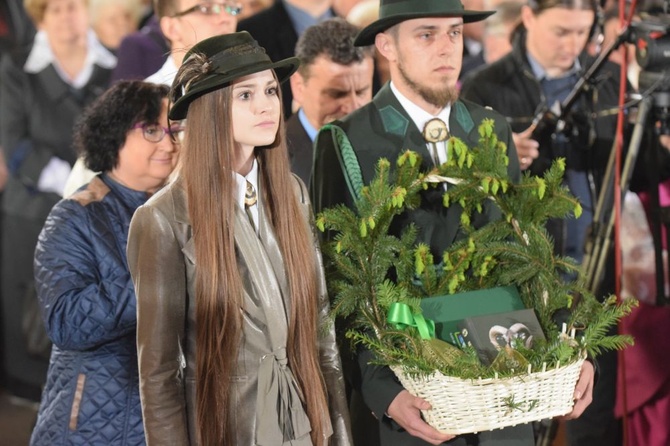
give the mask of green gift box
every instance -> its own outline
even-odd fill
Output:
[[[435,321],[435,336],[439,339],[449,342],[459,347],[463,345],[459,339],[460,335],[459,323],[468,317],[520,310],[525,308],[517,290],[515,286],[506,286],[441,296],[428,297],[421,300],[421,307],[425,318]]]

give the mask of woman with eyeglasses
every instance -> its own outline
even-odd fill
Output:
[[[75,445],[145,445],[140,403],[136,341],[136,299],[126,259],[126,246],[129,224],[134,211],[165,184],[178,160],[177,144],[172,140],[181,129],[176,123],[169,127],[167,116],[168,87],[137,81],[122,81],[111,88],[85,111],[75,129],[75,142],[90,170],[102,172],[77,192],[54,206],[40,235],[35,253],[35,282],[46,330],[53,344],[47,380],[31,442],[32,446]]]
[[[299,61],[293,57],[274,63],[246,31],[200,41],[186,56],[172,87],[170,118],[187,120],[179,177],[137,211],[132,221],[128,242],[128,261],[138,298],[138,355],[142,404],[147,441],[149,446],[194,445],[268,446],[349,445],[348,420],[341,367],[326,292],[321,256],[312,225],[312,215],[306,186],[290,172],[278,86],[296,70]]]

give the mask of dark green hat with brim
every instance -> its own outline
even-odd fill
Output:
[[[203,65],[202,72],[179,82],[181,68],[174,82],[171,91],[171,105],[168,115],[170,120],[180,120],[186,118],[189,105],[195,99],[210,92],[228,86],[234,80],[244,76],[270,69],[274,70],[280,83],[288,79],[297,69],[299,65],[299,59],[295,57],[288,58],[274,63],[255,39],[246,31],[212,37],[204,40],[192,47],[185,56],[182,68],[186,65],[191,57],[196,54],[202,55],[206,61]]]
[[[495,13],[495,11],[477,11],[465,10],[460,0],[380,0],[379,19],[369,25],[360,31],[354,42],[354,46],[368,46],[374,43],[376,35],[405,20],[432,17],[463,17],[464,23],[468,23],[480,21]]]

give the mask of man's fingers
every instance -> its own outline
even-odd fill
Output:
[[[434,429],[429,425],[422,421],[422,426],[417,426],[417,429],[411,430],[408,429],[407,432],[411,435],[421,439],[431,444],[438,445],[450,440],[454,438],[454,435],[444,434]]]
[[[520,134],[514,137],[517,154],[519,159],[520,167],[523,170],[527,169],[539,155],[539,151],[538,149],[539,145],[538,142],[524,137]]]
[[[537,141],[530,139],[521,139],[517,147],[517,152],[523,153],[524,155],[533,156],[535,159],[539,154],[539,144]]]
[[[661,135],[660,138],[661,145],[665,148],[669,150],[670,150],[670,135]]]
[[[530,126],[518,134],[519,135],[524,138],[530,138],[532,134],[535,129],[535,127],[536,126],[532,125]]]
[[[421,439],[431,444],[438,445],[453,438],[453,435],[442,433],[438,431],[429,425],[422,419],[420,410],[427,410],[431,408],[430,404],[422,398],[416,397],[404,390],[393,400],[388,410],[388,414],[402,427],[411,435]]]
[[[535,159],[539,156],[539,144],[536,140],[530,139],[530,129],[526,129],[523,133],[514,133],[513,138],[517,151],[519,159],[525,158],[529,158],[531,161]]]
[[[432,444],[438,445],[455,437],[452,435],[446,434],[438,431],[424,421],[419,412],[417,412],[417,418],[413,420],[411,427],[412,431],[408,430],[408,432],[412,435],[422,439]],[[423,399],[418,397],[414,397],[413,404],[417,411],[422,410],[428,410],[432,408],[429,402]]]
[[[575,400],[579,400],[585,398],[590,398],[592,395],[592,390],[594,379],[595,372],[593,364],[589,361],[585,361],[582,366],[579,378],[575,388],[574,396]]]
[[[585,361],[580,372],[580,376],[574,391],[573,397],[575,401],[572,412],[565,416],[566,419],[573,419],[578,418],[591,403],[592,401],[593,387],[595,371],[593,364],[589,361]]]
[[[414,398],[413,403],[415,408],[422,410],[428,410],[432,408],[432,407],[429,402],[419,397],[412,397]]]

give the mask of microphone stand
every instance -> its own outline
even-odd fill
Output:
[[[611,236],[614,227],[615,215],[612,211],[614,200],[614,171],[616,154],[614,148],[610,154],[601,192],[598,198],[594,213],[591,235],[588,239],[582,264],[582,268],[588,289],[595,294],[603,278],[612,240]],[[621,191],[623,196],[628,190],[629,184],[637,159],[647,123],[647,119],[653,103],[653,97],[648,96],[642,99],[624,163],[621,178]]]

